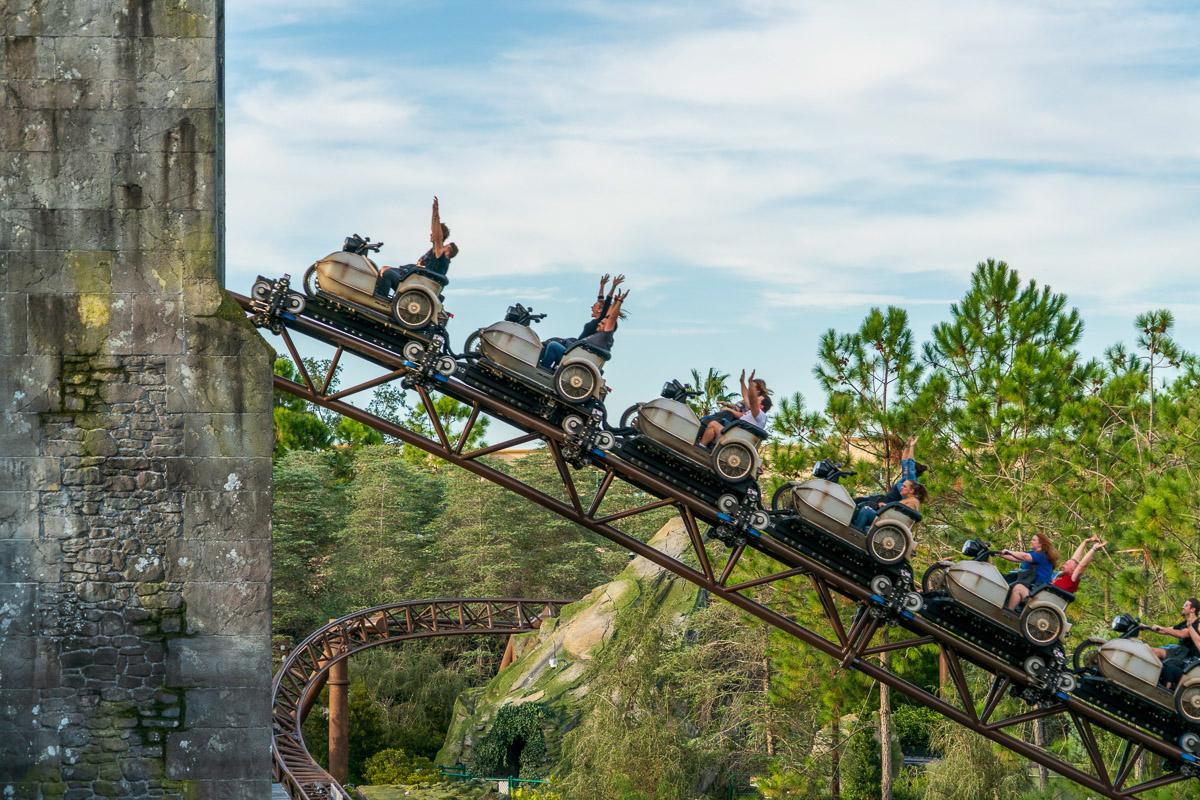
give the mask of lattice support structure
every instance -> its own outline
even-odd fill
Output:
[[[331,668],[354,654],[373,647],[424,638],[472,635],[509,635],[536,630],[544,618],[555,615],[569,601],[504,598],[411,600],[367,609],[336,620],[310,635],[289,654],[276,674],[272,687],[272,711],[274,775],[294,800],[341,800],[350,797],[337,781],[312,758],[306,749],[301,728],[304,720],[320,692]]]
[[[544,419],[509,406],[451,376],[415,381],[409,371],[416,367],[398,354],[302,316],[285,318],[280,336],[301,368],[289,328],[335,347],[335,362],[348,352],[384,369],[383,375],[334,394],[328,393],[332,372],[316,381],[301,367],[302,383],[276,376],[276,388],[369,426],[397,440],[467,470],[604,537],[832,657],[844,667],[855,669],[967,728],[1106,797],[1119,800],[1191,777],[1195,759],[1178,748],[1067,694],[1028,710],[998,716],[1008,697],[1029,689],[1029,677],[1021,670],[919,616],[884,608],[871,590],[767,534],[750,531],[746,542],[731,549],[706,543],[702,526],[719,523],[719,510],[613,454],[593,451],[589,465],[603,473],[595,493],[584,497],[562,452],[567,434]],[[354,395],[399,376],[407,379],[427,412],[432,438],[371,414],[346,401]],[[691,543],[690,562],[652,547],[615,526],[621,520],[664,507],[676,509],[683,521]],[[558,486],[534,487],[487,464],[483,456],[541,439],[558,469]],[[878,654],[927,647],[944,657],[953,691],[946,699],[878,664]],[[1023,737],[1029,722],[1061,716],[1079,738],[1087,762],[1077,765]],[[823,615],[821,632],[803,624],[761,598],[768,586],[795,592],[811,590]],[[471,430],[483,414],[525,431],[508,441],[464,452]],[[453,440],[433,411],[431,392],[450,396],[471,408],[465,427]],[[621,511],[601,513],[601,505],[618,479],[657,498]],[[1134,762],[1143,752],[1157,755],[1182,767],[1134,786],[1126,786]],[[778,572],[732,582],[747,546],[767,555],[782,564]],[[1115,764],[1106,763],[1098,735],[1119,737],[1129,743]],[[907,631],[908,638],[876,643],[881,630],[895,626]],[[990,683],[988,691],[977,699],[970,680],[978,673]],[[715,558],[709,547],[721,548],[724,558]]]

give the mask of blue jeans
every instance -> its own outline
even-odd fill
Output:
[[[550,341],[545,346],[541,357],[539,361],[539,366],[548,369],[552,369],[556,368],[559,362],[567,350],[567,345],[559,341]]]
[[[916,472],[916,464],[915,459],[907,458],[901,460],[900,464],[901,468],[901,477],[894,483],[893,487],[896,492],[899,492],[903,484],[906,480],[910,480],[915,483],[919,482]]]
[[[863,532],[867,532],[878,515],[878,510],[867,505],[863,505],[856,509],[851,521],[851,526]]]

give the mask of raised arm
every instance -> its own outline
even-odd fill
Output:
[[[1105,546],[1105,543],[1097,541],[1092,544],[1092,546],[1085,555],[1081,558],[1076,554],[1075,558],[1077,565],[1073,571],[1072,576],[1075,581],[1078,581],[1086,568],[1090,563],[1097,551]],[[1083,549],[1082,543],[1076,553]]]
[[[610,278],[610,274],[606,273],[601,277],[597,295],[597,301],[603,301],[605,294],[605,288]]]
[[[618,274],[613,280],[612,286],[607,297],[607,302],[611,303],[614,299],[614,296],[617,292],[618,288],[623,282],[626,277],[622,274]]]
[[[911,435],[906,441],[905,446],[900,457],[903,459],[915,459],[915,446],[918,437],[915,435]]]
[[[614,299],[606,314],[597,328],[599,332],[610,332],[616,329],[616,325],[619,318],[622,303],[629,293],[628,291],[616,294]]]
[[[444,239],[442,231],[442,225],[440,219],[438,198],[435,196],[433,200],[432,209],[431,234],[431,240],[435,257],[442,257],[444,249]]]
[[[1007,560],[1018,563],[1027,563],[1032,561],[1032,557],[1028,552],[1020,551],[1014,551],[1007,549],[1002,549],[997,555]]]
[[[743,377],[742,389],[746,402],[747,407],[752,415],[756,416],[760,413],[762,405],[761,401],[762,399],[755,381],[755,372],[753,369],[747,382],[744,377],[745,373],[742,373]]]

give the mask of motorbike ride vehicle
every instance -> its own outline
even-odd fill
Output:
[[[379,250],[384,244],[353,234],[345,239],[342,250],[331,253],[308,267],[303,280],[303,294],[287,290],[283,310],[296,315],[300,314],[399,352],[411,362],[424,363],[443,375],[451,375],[457,366],[448,349],[448,338],[445,326],[451,316],[443,309],[441,292],[448,281],[445,277],[418,267],[411,270],[397,287],[393,297],[385,298],[374,293],[380,270],[368,254]],[[278,292],[280,282],[259,276],[252,289],[252,299],[265,304]]]
[[[762,469],[758,448],[769,433],[741,419],[730,422],[709,450],[696,444],[701,432],[700,419],[685,401],[702,394],[674,379],[665,383],[659,398],[633,405],[623,413],[618,431],[620,442],[616,452],[622,458],[716,506],[719,511],[731,518],[741,518],[753,528],[765,531],[771,521],[761,506],[757,478]]]
[[[772,495],[773,534],[783,541],[870,588],[888,604],[911,613],[919,612],[924,604],[922,596],[914,590],[913,573],[909,562],[916,548],[911,526],[922,519],[920,513],[900,503],[892,503],[882,509],[866,532],[851,525],[857,507],[848,490],[839,483],[841,479],[856,473],[840,469],[842,465],[823,459],[815,465],[812,479],[786,483]]]
[[[955,561],[942,560],[929,567],[922,579],[925,607],[922,613],[925,618],[1023,669],[1034,685],[1050,691],[1072,691],[1076,684],[1075,676],[1068,670],[1061,642],[1071,628],[1066,616],[1066,607],[1075,599],[1073,594],[1050,584],[1034,586],[1023,608],[1015,612],[1006,608],[1011,587],[999,570],[987,560],[994,554],[984,542],[972,539],[965,542],[961,551],[967,560]]]
[[[519,303],[509,307],[503,320],[475,331],[466,342],[464,355],[469,365],[463,376],[463,380],[528,412],[538,415],[559,426],[586,450],[596,447],[602,450],[609,450],[615,443],[614,435],[604,428],[606,413],[603,401],[609,390],[603,376],[603,368],[611,356],[611,352],[585,340],[578,340],[570,345],[555,368],[548,369],[538,365],[545,345],[531,326],[547,317]]]
[[[1200,658],[1184,661],[1182,675],[1174,688],[1168,689],[1161,684],[1163,664],[1154,654],[1150,645],[1136,638],[1141,631],[1150,629],[1128,614],[1118,614],[1110,627],[1120,635],[1112,639],[1088,638],[1075,649],[1071,660],[1079,684],[1073,693],[1079,699],[1104,709],[1167,740],[1176,742],[1183,751],[1193,755],[1200,755]]]

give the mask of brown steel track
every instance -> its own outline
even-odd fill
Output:
[[[510,406],[454,378],[433,380],[414,385],[436,437],[431,438],[369,413],[344,401],[354,394],[409,373],[410,365],[398,354],[355,338],[350,334],[301,316],[281,319],[280,335],[297,365],[302,383],[275,376],[276,388],[360,422],[398,440],[469,471],[594,532],[707,590],[712,594],[897,691],[982,736],[1105,797],[1122,800],[1190,777],[1193,758],[1182,753],[1179,748],[1076,698],[1064,695],[1026,711],[998,717],[1007,692],[1025,689],[1029,680],[1024,671],[922,618],[908,614],[886,616],[870,590],[768,535],[752,536],[747,544],[731,549],[718,566],[704,541],[699,524],[718,521],[717,509],[610,453],[592,456],[592,465],[604,473],[598,489],[590,498],[582,497],[562,452],[567,434],[543,419]],[[335,362],[348,352],[386,369],[385,375],[329,395],[329,375],[316,382],[305,370],[289,334],[289,328],[335,347]],[[682,518],[692,543],[692,564],[657,549],[615,527],[617,521],[666,506],[674,507]],[[485,455],[537,439],[545,441],[562,483],[551,490],[527,484],[479,459]],[[879,663],[880,654],[922,647],[936,649],[946,660],[953,690],[947,698],[911,682]],[[794,592],[799,582],[810,587],[824,615],[825,634],[806,626],[761,599],[764,587],[774,586]],[[1060,717],[1078,737],[1088,762],[1078,765],[1031,742],[1033,721]],[[522,435],[495,445],[464,452],[464,445],[480,414],[487,414],[525,431]],[[430,391],[442,392],[472,409],[465,427],[452,442],[434,411]],[[615,479],[656,495],[658,500],[614,513],[600,513],[601,504]],[[771,575],[730,582],[747,545],[779,561],[784,567]],[[1154,754],[1186,767],[1128,786],[1136,760],[1144,754]],[[1125,741],[1119,758],[1108,764],[1096,733],[1111,734]],[[966,667],[982,669],[991,682],[985,697],[975,697]],[[883,628],[903,627],[908,637],[875,644]],[[871,610],[847,624],[844,617],[862,605]],[[249,312],[250,298],[234,295]]]
[[[423,638],[471,635],[508,635],[536,630],[543,618],[557,615],[558,610],[570,601],[505,598],[412,600],[374,607],[341,618],[312,633],[289,654],[275,676],[272,687],[273,768],[276,781],[282,785],[293,800],[340,800],[350,797],[340,784],[310,756],[302,736],[302,724],[318,695],[332,665],[371,647]]]

